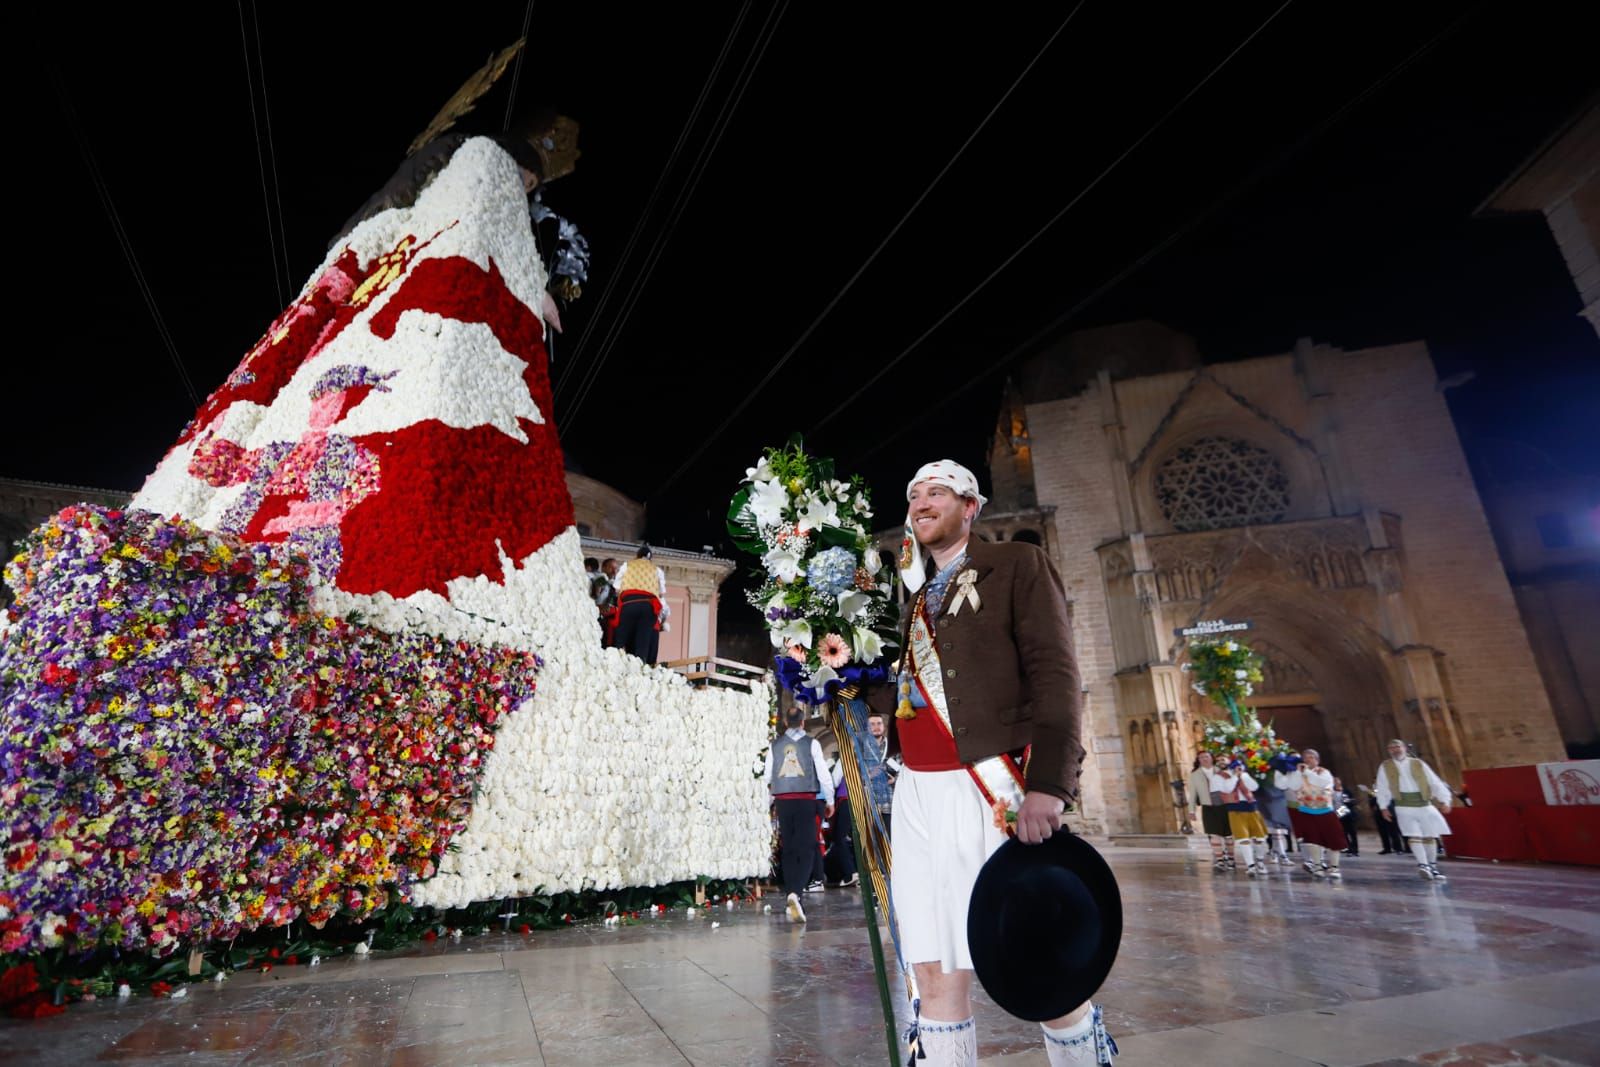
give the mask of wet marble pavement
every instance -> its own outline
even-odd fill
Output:
[[[885,1063],[887,1052],[858,891],[813,893],[803,927],[749,903],[688,918],[682,911],[634,926],[491,935],[386,954],[232,976],[224,983],[192,986],[184,999],[86,1003],[50,1020],[0,1023],[0,1062],[38,1065],[119,1064],[629,1065],[848,1065]],[[1600,870],[1448,862],[1449,883],[1426,884],[1408,859],[1369,855],[1347,860],[1345,883],[1331,886],[1297,872],[1256,880],[1213,873],[1201,852],[1105,847],[1123,889],[1127,927],[1120,959],[1099,999],[1123,1051],[1118,1064],[1302,1065],[1307,1064],[1600,1064]],[[1009,1018],[980,996],[977,1011],[983,1064],[1044,1065],[1037,1026]]]

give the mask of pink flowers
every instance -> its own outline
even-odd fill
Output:
[[[818,654],[822,663],[831,668],[838,669],[847,665],[852,659],[852,650],[843,637],[835,633],[828,633],[821,640],[818,646]]]
[[[808,654],[806,648],[798,644],[791,643],[786,646],[786,651],[790,658],[800,663],[804,664],[808,658]]]

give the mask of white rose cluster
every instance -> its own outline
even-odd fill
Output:
[[[768,797],[749,767],[767,743],[767,694],[694,689],[681,676],[600,646],[599,630],[584,579],[579,535],[571,527],[523,560],[501,559],[502,581],[462,577],[447,584],[447,597],[424,591],[401,599],[317,587],[317,610],[340,616],[359,611],[366,623],[391,632],[418,629],[448,637],[533,651],[543,658],[535,696],[501,721],[467,828],[432,879],[413,888],[414,901],[441,907],[543,891],[656,885],[701,876],[733,878],[762,874],[769,864]],[[516,420],[547,421],[516,383],[523,366],[486,327],[412,310],[400,315],[391,338],[375,336],[368,325],[400,287],[397,278],[313,359],[307,361],[266,406],[238,400],[213,424],[219,435],[249,450],[300,440],[310,427],[310,388],[326,369],[348,363],[395,375],[332,428],[349,436],[382,432],[432,418],[460,428],[490,425],[525,442]],[[514,164],[493,142],[479,138],[464,144],[411,208],[386,211],[359,225],[345,242],[365,262],[391,251],[407,235],[425,243],[409,266],[436,256],[464,256],[486,269],[493,260],[515,297],[537,312],[546,283]],[[171,449],[132,505],[215,529],[246,486],[215,487],[188,474],[195,441]],[[339,257],[337,247],[312,277],[321,276]]]

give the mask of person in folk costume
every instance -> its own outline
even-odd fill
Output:
[[[1196,757],[1188,785],[1188,795],[1190,806],[1199,810],[1202,829],[1211,844],[1214,870],[1222,871],[1234,869],[1235,863],[1232,851],[1233,844],[1227,809],[1222,803],[1219,794],[1212,792],[1210,778],[1214,765],[1214,757],[1210,752],[1201,751]]]
[[[1320,765],[1320,754],[1313,748],[1301,752],[1302,763],[1286,775],[1282,770],[1274,772],[1276,785],[1290,794],[1296,806],[1289,810],[1294,829],[1306,854],[1304,866],[1313,876],[1341,880],[1340,858],[1349,843],[1337,813],[1338,803],[1335,780],[1330,771]]]
[[[664,574],[652,561],[652,552],[648,545],[641,545],[636,556],[620,572],[617,583],[616,623],[611,643],[650,664],[655,664],[658,653],[665,588]]]
[[[1273,776],[1263,778],[1256,795],[1258,807],[1267,825],[1270,847],[1263,859],[1264,863],[1269,861],[1287,867],[1292,866],[1287,847],[1292,825],[1289,799],[1284,790],[1276,785],[1276,771]]]
[[[1441,837],[1452,833],[1444,817],[1451,809],[1452,792],[1439,776],[1421,759],[1410,755],[1404,740],[1394,739],[1387,744],[1389,758],[1379,767],[1374,789],[1378,804],[1383,808],[1383,818],[1394,820],[1417,861],[1420,875],[1426,880],[1443,881],[1447,878],[1436,866]]]
[[[767,756],[767,779],[778,818],[781,847],[781,875],[787,896],[786,909],[789,920],[803,923],[807,918],[800,902],[800,894],[809,891],[812,873],[821,860],[818,824],[818,815],[831,817],[834,811],[832,800],[833,784],[827,770],[820,743],[805,730],[805,709],[792,704],[784,713],[785,732],[773,741]]]
[[[903,623],[900,673],[895,688],[877,687],[867,694],[875,710],[895,709],[891,745],[903,762],[894,789],[892,897],[904,959],[913,966],[919,994],[918,1041],[928,1067],[976,1064],[976,1038],[969,996],[974,966],[966,935],[968,907],[979,872],[1012,831],[1023,845],[1038,844],[1061,829],[1065,804],[1076,797],[1083,749],[1081,695],[1063,586],[1053,564],[1039,547],[1021,542],[985,543],[971,536],[971,527],[985,501],[972,472],[951,460],[924,464],[907,485],[908,514],[899,570],[912,599]],[[1098,1007],[1088,1001],[1040,1025],[1051,1065],[1109,1063],[1115,1051]]]
[[[1235,852],[1251,877],[1263,876],[1267,873],[1266,856],[1268,829],[1254,798],[1258,783],[1246,770],[1242,761],[1235,758],[1226,768],[1215,766],[1210,774],[1211,791],[1218,793],[1228,813],[1229,826],[1235,842]]]

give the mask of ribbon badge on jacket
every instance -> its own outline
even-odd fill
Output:
[[[977,572],[970,568],[961,572],[956,579],[956,587],[947,613],[951,616],[957,616],[963,604],[970,604],[973,613],[981,609],[981,600],[976,589]]]

